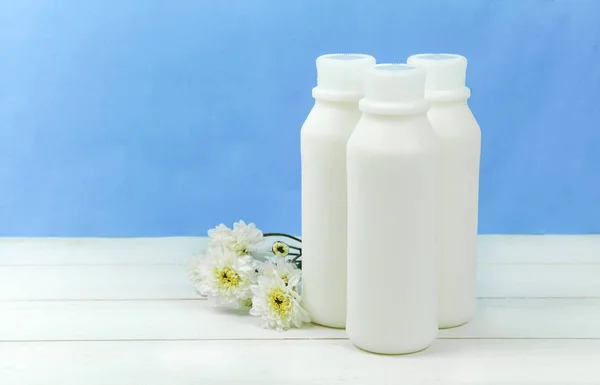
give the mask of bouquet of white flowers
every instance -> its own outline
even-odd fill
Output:
[[[285,234],[279,233],[262,233],[253,223],[247,224],[243,221],[238,221],[231,229],[222,224],[208,231],[209,244],[205,254],[190,263],[190,277],[198,292],[218,305],[248,308],[251,315],[262,317],[264,327],[270,329],[285,330],[291,327],[299,327],[304,323],[310,322],[309,316],[301,303],[301,264],[302,248],[280,240],[286,238],[301,244],[301,239]],[[261,254],[261,247],[267,238],[280,238],[272,244],[269,255]]]

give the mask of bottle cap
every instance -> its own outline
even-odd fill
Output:
[[[407,63],[420,67],[426,70],[425,96],[428,101],[445,101],[470,98],[470,90],[465,85],[466,77],[467,59],[461,55],[453,54],[417,54],[409,57]]]
[[[360,102],[360,109],[365,112],[375,114],[413,114],[424,112],[429,108],[429,104],[424,99],[425,72],[423,69],[405,64],[381,64],[373,67],[367,71],[365,82],[365,97]]]
[[[326,54],[318,57],[316,61],[317,73],[317,86],[313,90],[313,96],[317,99],[336,101],[358,101],[364,96],[364,83],[365,71],[375,65],[375,58],[369,55],[361,54]]]

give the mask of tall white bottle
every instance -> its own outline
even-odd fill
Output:
[[[361,116],[357,103],[363,96],[365,70],[376,64],[373,56],[358,54],[331,54],[318,57],[317,62],[317,86],[313,89],[314,105],[301,130],[302,188],[303,305],[309,313],[313,322],[329,327],[344,328],[346,323],[346,172],[346,143]]]
[[[477,230],[478,210],[478,193],[481,131],[467,103],[471,91],[465,85],[467,60],[460,55],[446,54],[423,54],[410,56],[408,63],[425,69],[427,73],[425,97],[432,104],[427,116],[440,140],[440,173],[439,232],[440,252],[437,265],[438,273],[438,320],[440,328],[448,328],[462,325],[471,319],[475,311],[476,291]]]
[[[435,261],[436,257],[437,169],[439,144],[426,115],[429,105],[424,99],[425,70],[404,64],[385,64],[376,66],[369,70],[365,81],[365,98],[360,101],[362,117],[348,142],[347,152],[348,204],[348,288],[347,331],[352,342],[362,349],[382,354],[401,354],[419,351],[429,346],[437,335],[437,315]]]

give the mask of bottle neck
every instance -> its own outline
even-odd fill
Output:
[[[384,102],[362,98],[359,103],[359,107],[362,112],[373,115],[390,115],[394,116],[409,115],[417,115],[425,113],[430,108],[430,103],[423,99],[419,99],[415,100],[396,103],[397,102]]]
[[[465,86],[465,87],[449,89],[444,90],[432,89],[425,89],[425,99],[431,102],[435,101],[437,102],[446,101],[465,100],[469,98],[471,94],[471,92],[469,88]]]
[[[358,109],[358,100],[352,101],[346,101],[342,100],[342,101],[331,100],[315,99],[315,106],[317,107],[334,108],[355,109],[353,110]]]
[[[320,100],[339,101],[344,101],[351,102],[359,99],[363,96],[361,91],[357,90],[348,90],[328,89],[321,86],[315,86],[312,91],[312,96],[316,99]]]
[[[362,116],[364,120],[371,121],[377,121],[378,123],[401,124],[410,124],[413,122],[419,122],[428,117],[424,113],[414,114],[399,114],[395,115],[389,114],[375,114],[363,112]]]
[[[468,106],[467,99],[465,98],[459,98],[461,99],[447,100],[440,100],[438,101],[430,100],[431,106],[431,108],[451,108],[464,106]]]

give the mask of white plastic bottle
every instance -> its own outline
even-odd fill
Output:
[[[346,323],[346,179],[346,144],[361,115],[357,105],[363,94],[365,71],[376,63],[372,56],[360,54],[330,54],[321,56],[316,61],[318,77],[317,86],[313,89],[314,105],[301,130],[302,190],[302,232],[303,304],[309,313],[313,322],[329,327],[344,328]]]
[[[465,85],[467,61],[463,56],[450,54],[423,54],[410,56],[407,63],[424,68],[427,72],[425,97],[432,104],[427,116],[440,140],[440,173],[439,232],[440,252],[437,265],[438,273],[439,328],[448,328],[462,325],[471,319],[475,311],[476,293],[477,226],[478,214],[478,193],[481,131],[467,103],[471,91]]]
[[[437,335],[437,315],[435,261],[436,257],[437,171],[438,142],[426,114],[429,105],[424,99],[425,70],[404,64],[375,65],[368,73],[365,82],[365,98],[360,101],[362,117],[348,142],[347,152],[348,204],[348,288],[347,331],[352,342],[364,350],[386,354],[401,354],[419,351],[429,346]]]

